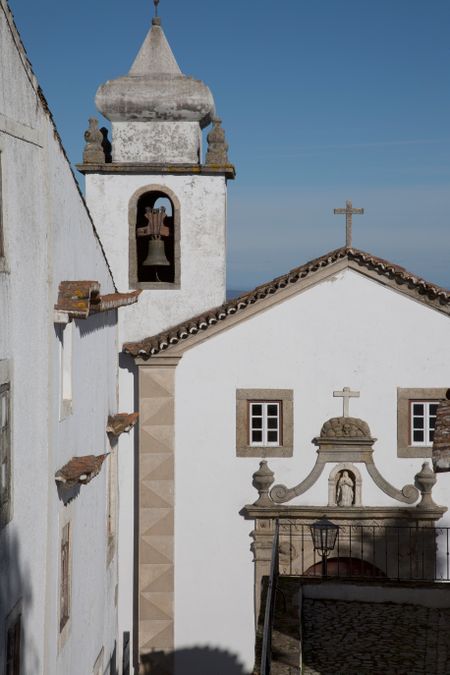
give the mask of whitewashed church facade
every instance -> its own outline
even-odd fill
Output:
[[[182,74],[156,17],[128,75],[101,85],[96,97],[97,108],[112,124],[112,139],[91,119],[80,171],[86,176],[87,213],[5,1],[1,0],[1,42],[0,157],[3,167],[0,240],[0,372],[2,489],[5,496],[0,533],[1,556],[15,554],[17,580],[2,581],[0,621],[7,639],[0,643],[0,663],[20,654],[23,671],[48,675],[122,672],[122,655],[129,647],[135,672],[182,675],[195,660],[215,656],[230,673],[251,672],[254,664],[255,630],[261,608],[261,583],[269,571],[275,520],[299,529],[281,531],[280,564],[286,575],[305,574],[317,565],[310,537],[305,543],[299,533],[324,514],[343,529],[405,525],[412,530],[448,525],[449,474],[430,470],[436,409],[449,387],[450,292],[348,244],[226,303],[225,295],[227,182],[236,176],[211,92],[205,84]],[[340,564],[358,557],[382,567],[382,562],[348,549],[348,537],[341,540]],[[431,571],[422,572],[427,581],[445,575],[439,547]],[[24,220],[23,185],[33,207]],[[211,124],[206,152],[202,149],[202,131]],[[219,670],[197,665],[198,675]],[[411,560],[398,557],[399,568]]]
[[[307,525],[324,513],[339,523],[377,525],[400,523],[424,526],[447,523],[448,475],[440,474],[431,499],[427,491],[436,476],[422,463],[430,461],[436,406],[445,396],[450,377],[446,348],[450,337],[450,293],[424,281],[393,264],[347,246],[327,254],[233,301],[225,303],[226,182],[234,176],[221,126],[216,121],[203,162],[199,131],[215,117],[213,100],[206,86],[181,74],[157,18],[128,75],[101,86],[97,95],[97,106],[112,123],[112,162],[103,156],[98,136],[96,161],[85,161],[78,167],[86,176],[86,197],[115,276],[122,287],[143,290],[139,303],[121,313],[120,331],[123,347],[120,395],[122,408],[140,410],[139,431],[119,442],[128,448],[120,452],[121,509],[119,623],[122,630],[134,630],[135,657],[144,673],[160,652],[175,653],[175,672],[183,673],[183,655],[195,648],[213,649],[236,656],[249,672],[254,662],[255,614],[259,611],[261,578],[268,573],[270,541],[274,517],[295,517]],[[347,479],[346,498],[338,491]],[[96,150],[92,135],[86,150]]]

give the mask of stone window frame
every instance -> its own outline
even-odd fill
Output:
[[[181,207],[179,199],[173,191],[165,185],[157,184],[150,184],[137,189],[130,199],[128,208],[129,228],[129,289],[157,290],[175,290],[180,289],[181,285],[181,245],[180,247],[181,235],[180,227],[181,219]],[[140,198],[148,192],[159,192],[166,195],[173,205],[174,247],[174,263],[175,269],[173,282],[143,282],[138,280],[136,236],[136,226],[138,203]]]
[[[432,457],[432,445],[412,445],[411,436],[411,417],[410,404],[414,401],[441,401],[445,398],[448,387],[438,388],[403,388],[397,387],[397,456],[401,458],[428,458]]]
[[[236,457],[293,457],[293,407],[294,397],[292,389],[236,389]],[[256,401],[281,403],[281,445],[254,446],[250,445],[249,430],[249,404]]]
[[[3,208],[4,204],[3,193],[4,195],[3,188],[4,183],[3,180],[3,151],[0,145],[0,261],[3,261],[5,257],[4,242],[4,210]]]
[[[6,526],[12,520],[13,488],[12,449],[12,430],[13,426],[12,417],[12,394],[10,372],[10,365],[8,360],[0,360],[0,393],[7,393],[7,411],[6,409],[7,422],[5,435],[7,436],[6,444],[7,444],[6,454],[7,454],[5,463],[7,475],[8,487],[7,500],[0,500],[0,529]],[[2,458],[0,458],[0,470],[3,463]],[[0,432],[3,437],[3,433],[0,428]]]
[[[118,470],[118,452],[117,454],[118,442],[115,440],[110,443],[109,449],[107,481],[107,495],[106,518],[107,540],[107,548],[106,565],[109,566],[114,558],[117,546],[117,529],[118,523],[117,492]]]
[[[59,644],[59,649],[62,649],[68,638],[70,632],[72,609],[72,525],[70,520],[63,519],[60,530],[59,573],[59,597],[58,622]],[[63,561],[63,548],[67,546],[67,560],[66,575],[64,574]],[[67,606],[64,608],[64,601],[63,592],[67,600]],[[63,616],[64,609],[67,613],[66,616]]]
[[[75,325],[74,321],[70,321],[59,328],[60,346],[60,404],[59,419],[61,421],[72,415],[73,411],[74,363]]]
[[[5,192],[4,167],[5,147],[0,140],[0,273],[4,273],[9,274],[10,271],[8,266],[6,250],[5,231]]]

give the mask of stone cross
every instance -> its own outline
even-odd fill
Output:
[[[360,397],[360,392],[350,390],[350,387],[344,387],[342,391],[334,391],[333,394],[334,397],[343,397],[343,417],[349,417],[349,399],[353,397]]]
[[[352,215],[360,215],[364,214],[364,208],[353,208],[351,200],[346,200],[346,208],[334,208],[334,215],[346,215],[346,247],[349,248],[352,246]]]

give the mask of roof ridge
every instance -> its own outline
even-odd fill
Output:
[[[124,343],[123,349],[126,353],[146,359],[200,332],[276,292],[309,276],[317,271],[343,259],[352,260],[364,267],[372,267],[379,275],[388,276],[401,285],[406,283],[422,295],[426,295],[433,301],[445,304],[450,303],[450,291],[425,280],[420,277],[409,272],[404,268],[386,260],[352,247],[341,247],[314,259],[243,294],[226,302],[219,306],[208,309],[201,313],[140,341]]]

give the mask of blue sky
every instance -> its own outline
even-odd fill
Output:
[[[344,206],[346,198],[367,211],[354,219],[354,245],[400,264],[434,282],[450,288],[450,1],[444,0],[239,0],[160,0],[160,12],[166,34],[183,72],[203,80],[211,87],[230,145],[230,156],[237,169],[237,180],[229,184],[228,287],[246,289],[345,243],[344,218],[331,215],[333,207]],[[94,98],[98,84],[127,72],[148,28],[153,8],[152,0],[80,0],[70,3],[57,0],[9,0],[36,73],[48,99],[70,159],[75,163],[80,160],[88,117],[95,113]]]

